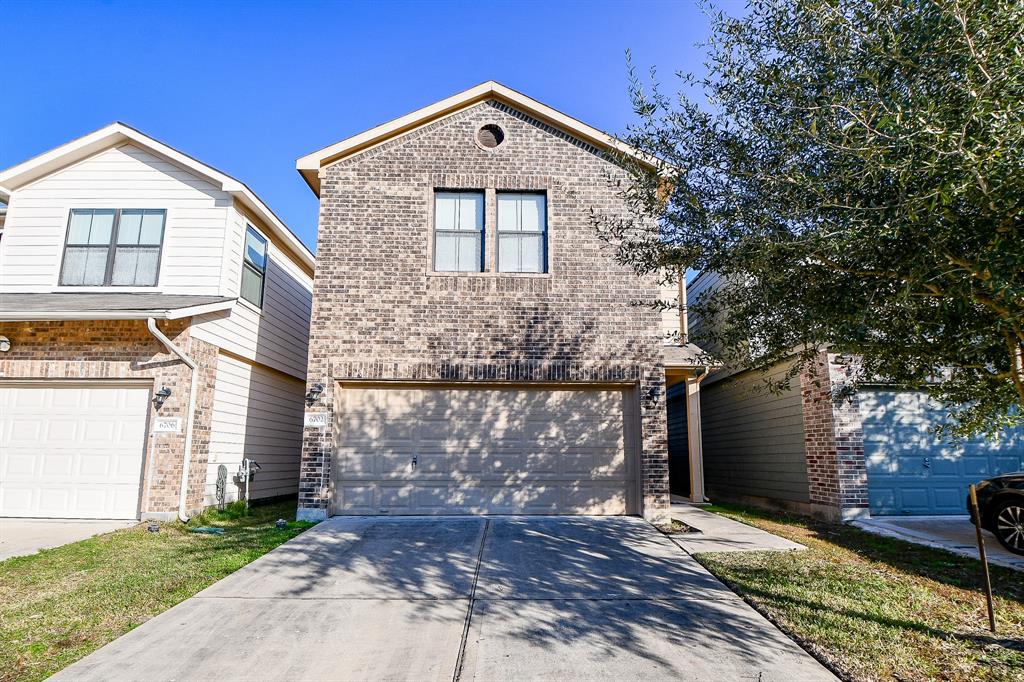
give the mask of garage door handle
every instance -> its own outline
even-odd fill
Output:
[[[926,469],[930,469],[931,465],[931,461],[930,458],[926,457],[922,459],[922,461],[923,467]]]
[[[411,459],[411,465],[414,470],[417,467],[418,463],[418,459],[415,455]]]

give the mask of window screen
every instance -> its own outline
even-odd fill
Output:
[[[502,193],[497,194],[498,250],[498,268],[500,272],[515,272],[542,273],[547,271],[546,252],[546,195],[536,193]]]
[[[438,191],[435,195],[435,228],[434,271],[443,271],[480,272],[483,268],[484,199],[484,193],[479,191],[463,192]]]

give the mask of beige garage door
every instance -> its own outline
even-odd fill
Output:
[[[336,446],[333,465],[333,514],[623,514],[636,512],[635,415],[631,393],[618,389],[573,390],[488,388],[359,387],[343,386],[337,393]]]

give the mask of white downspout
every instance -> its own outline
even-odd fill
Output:
[[[175,355],[191,369],[191,380],[187,406],[184,457],[180,486],[178,510],[178,517],[182,522],[186,522],[190,519],[187,514],[187,497],[192,445],[193,423],[198,377],[197,366],[195,362],[158,329],[155,318],[147,318],[147,325],[150,332],[168,351]]]

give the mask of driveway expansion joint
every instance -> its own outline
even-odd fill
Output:
[[[476,592],[484,553],[491,520],[486,518],[480,541],[476,564],[470,590],[469,601],[453,677],[453,682],[459,682],[461,677],[465,659],[466,649],[476,597]]]

